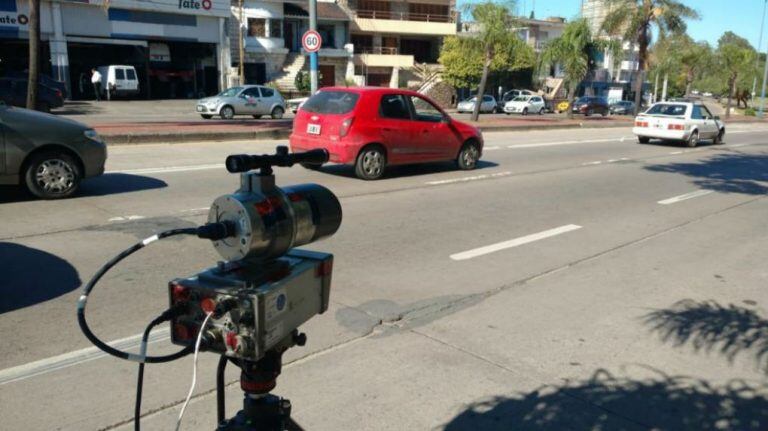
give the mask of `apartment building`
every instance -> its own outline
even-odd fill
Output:
[[[455,4],[454,0],[383,1],[379,0],[345,0],[344,7],[350,12],[350,39],[354,47],[354,60],[356,78],[367,85],[396,87],[407,86],[417,79],[410,72],[415,63],[436,64],[444,36],[457,35]]]
[[[244,76],[245,83],[261,83],[274,82],[284,91],[295,91],[295,78],[299,71],[308,69],[309,60],[301,45],[301,37],[309,28],[308,2],[295,2],[275,0],[245,0],[241,11],[238,3],[233,2],[229,33],[231,41],[232,65],[230,72],[231,82],[237,82],[241,48],[238,40],[242,33]],[[318,30],[324,40],[318,54],[319,58],[320,86],[344,85],[347,79],[352,79],[353,68],[352,57],[352,48],[349,42],[349,25],[350,21],[348,13],[335,2],[322,0],[317,2]]]

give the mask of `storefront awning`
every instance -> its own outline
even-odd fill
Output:
[[[318,2],[317,5],[317,13],[318,19],[331,20],[339,20],[348,21],[349,19],[348,15],[336,3]],[[308,18],[309,14],[308,5],[304,4],[288,3],[284,3],[284,16],[289,17]]]

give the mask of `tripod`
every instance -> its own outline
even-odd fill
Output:
[[[266,352],[264,356],[257,361],[242,361],[221,355],[217,368],[216,382],[217,386],[217,418],[218,426],[216,431],[303,431],[303,429],[290,418],[291,404],[289,400],[277,396],[270,393],[276,386],[276,380],[281,371],[283,350],[272,349]],[[227,364],[230,360],[241,369],[240,385],[244,393],[243,409],[238,412],[233,418],[225,419],[225,390],[224,374]],[[294,335],[301,341],[296,343],[302,345],[307,340],[303,333]]]

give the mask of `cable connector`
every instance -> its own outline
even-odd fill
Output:
[[[229,221],[221,221],[223,222],[208,223],[197,228],[196,234],[199,238],[208,239],[215,241],[230,237],[236,235],[236,223]]]

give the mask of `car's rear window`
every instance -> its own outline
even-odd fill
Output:
[[[341,91],[320,91],[310,98],[302,105],[301,109],[305,111],[322,114],[346,114],[353,110],[359,98],[359,94],[351,92]]]
[[[685,115],[687,110],[687,106],[682,104],[656,104],[646,111],[646,114],[653,115],[676,116],[681,116]]]
[[[134,80],[136,79],[136,75],[134,70],[132,69],[128,69],[126,70],[127,74],[127,78],[130,80]]]

